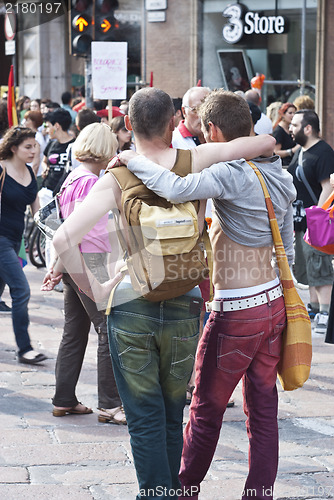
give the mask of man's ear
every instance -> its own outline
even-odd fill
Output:
[[[209,137],[211,142],[226,142],[226,140],[220,128],[214,124],[213,124],[210,120],[208,124],[209,126]]]
[[[169,123],[169,130],[173,132],[175,128],[175,116],[173,115],[170,120]]]
[[[209,137],[211,142],[218,142],[217,137],[217,126],[215,125],[210,121],[208,122],[209,128]]]
[[[124,119],[125,126],[128,131],[132,131],[132,128],[130,120],[128,115],[126,115],[125,114]]]
[[[304,133],[307,137],[311,137],[313,134],[313,129],[311,125],[309,124],[304,127]]]
[[[185,111],[185,107],[183,105],[181,108],[183,118],[185,119],[186,117]]]

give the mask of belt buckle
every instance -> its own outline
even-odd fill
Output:
[[[212,311],[211,304],[208,300],[206,303],[205,301],[205,308],[207,313],[211,312]]]

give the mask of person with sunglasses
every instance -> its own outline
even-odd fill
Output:
[[[182,99],[182,113],[185,120],[181,120],[177,128],[174,130],[172,140],[172,147],[182,149],[192,149],[198,145],[205,142],[204,136],[201,131],[201,124],[200,119],[197,113],[197,106],[199,106],[205,97],[211,90],[207,87],[199,87],[195,86],[187,90]]]
[[[0,206],[0,289],[7,283],[12,300],[12,319],[14,332],[18,349],[18,362],[34,365],[47,359],[45,355],[34,350],[31,343],[28,331],[29,320],[28,309],[28,304],[30,296],[30,287],[18,258],[24,227],[24,218],[27,205],[31,206],[32,215],[39,209],[39,203],[37,195],[37,182],[32,169],[28,164],[34,160],[36,144],[34,131],[24,127],[12,127],[5,134],[0,145],[0,175],[4,176],[2,187]]]

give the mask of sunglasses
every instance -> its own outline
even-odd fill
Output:
[[[184,108],[187,108],[192,112],[197,114],[198,110],[197,111],[197,107],[184,106]]]
[[[18,132],[29,131],[31,131],[31,129],[27,127],[21,126],[16,126],[15,128],[14,126],[13,132],[14,130],[13,136],[19,135],[18,134]]]

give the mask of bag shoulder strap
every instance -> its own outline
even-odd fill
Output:
[[[322,209],[326,210],[330,207],[334,200],[334,189],[331,194],[328,197],[323,204],[321,208],[324,208]]]
[[[267,210],[275,249],[277,264],[279,268],[281,281],[291,281],[293,285],[292,277],[286,255],[284,247],[278,225],[273,206],[267,187],[263,178],[258,168],[251,161],[247,161],[257,176],[261,184],[264,193]]]
[[[118,166],[107,169],[106,172],[110,173],[115,179],[122,192],[122,205],[127,200],[134,197],[143,198],[149,198],[156,197],[161,199],[166,206],[171,206],[171,203],[155,194],[155,193],[147,188],[140,179],[139,179],[124,166]],[[183,177],[192,172],[192,155],[191,150],[177,150],[177,153],[175,163],[171,170],[171,171],[180,176]],[[191,202],[194,206],[198,214],[200,205],[199,201],[197,200]]]
[[[305,186],[314,204],[317,204],[318,201],[316,196],[307,179],[303,168],[303,150],[301,146],[300,151],[298,157],[298,165],[296,169],[295,174],[298,180],[302,182]]]
[[[136,176],[129,171],[125,165],[114,167],[112,169],[108,169],[105,171],[109,173],[115,177],[117,183],[122,191],[126,191],[133,188],[133,187],[140,186],[142,183]]]
[[[66,172],[70,172],[72,169],[72,152],[73,142],[71,142],[67,147],[66,151],[67,157],[66,165],[65,170]]]
[[[147,191],[147,192],[152,193],[152,191],[148,190],[144,184],[132,173],[124,166],[119,166],[108,169],[105,171],[113,174],[121,190],[125,191],[138,186],[143,185],[143,193]],[[191,173],[192,159],[191,150],[182,150],[178,149],[175,163],[171,170],[178,175],[182,177],[186,176],[187,174]]]
[[[79,179],[86,176],[90,176],[90,173],[88,172],[86,173],[84,172],[76,176],[74,176],[65,186],[65,180],[61,187],[59,192],[56,195],[56,197],[60,197],[64,190],[74,182]]]
[[[191,150],[187,150],[177,149],[177,154],[175,163],[172,169],[170,170],[181,177],[185,177],[187,175],[192,172],[192,154]]]
[[[6,171],[5,167],[1,165],[0,165],[2,169],[0,176],[0,195],[1,195],[5,179]]]

